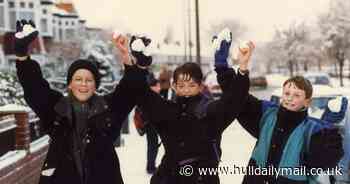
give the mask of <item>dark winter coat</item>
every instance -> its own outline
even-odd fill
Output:
[[[308,117],[306,110],[297,112],[290,111],[282,107],[267,101],[259,100],[251,95],[247,99],[247,101],[243,108],[244,109],[238,117],[239,122],[251,135],[257,139],[257,144],[259,143],[261,130],[259,123],[264,113],[270,108],[278,108],[276,124],[273,130],[270,146],[267,156],[266,163],[265,163],[267,167],[272,166],[278,168],[286,144],[291,134],[304,120],[311,119],[319,124],[318,130],[313,132],[310,139],[307,150],[305,149],[300,156],[301,159],[299,163],[308,169],[313,168],[323,168],[321,169],[333,168],[336,166],[343,153],[341,139],[333,139],[336,137],[341,137],[335,132],[328,133],[330,132],[326,130],[333,127],[329,123],[316,119]],[[282,176],[276,178],[276,176],[271,176],[251,175],[253,174],[244,176],[243,184],[263,184],[267,183],[278,184],[302,184],[307,182],[297,181],[293,181]],[[248,165],[252,168],[257,166],[257,164],[253,158],[251,158]],[[325,142],[331,142],[333,145],[326,145]]]
[[[173,101],[168,101],[162,98],[157,94],[148,89],[145,83],[142,94],[138,100],[138,103],[143,110],[145,115],[155,127],[161,138],[165,151],[161,164],[158,170],[151,180],[151,184],[165,184],[176,183],[187,184],[205,183],[216,184],[220,182],[218,176],[199,176],[195,168],[200,167],[217,167],[221,154],[220,142],[223,131],[231,124],[238,114],[240,107],[244,101],[245,95],[249,87],[249,78],[240,74],[236,75],[233,69],[218,70],[218,82],[221,83],[223,93],[221,99],[213,101],[200,94],[196,96],[187,98],[183,97],[178,97]],[[181,176],[180,168],[185,165],[191,165],[194,169],[195,173],[191,177],[185,176]]]
[[[65,97],[57,91],[50,89],[49,84],[42,76],[39,64],[35,61],[29,59],[25,61],[17,61],[16,65],[18,78],[24,90],[24,96],[27,103],[38,116],[41,121],[43,130],[50,135],[50,146],[42,171],[55,168],[54,173],[50,176],[41,175],[40,184],[61,184],[65,183],[84,184],[95,184],[99,183],[108,184],[122,184],[123,182],[121,175],[118,158],[114,148],[113,143],[120,134],[121,124],[125,119],[134,106],[135,102],[130,83],[142,71],[134,67],[127,67],[126,72],[123,78],[117,86],[114,92],[105,96],[94,96],[89,99],[89,110],[86,124],[86,128],[81,135],[78,135],[76,119],[75,114],[72,108],[71,98]]]

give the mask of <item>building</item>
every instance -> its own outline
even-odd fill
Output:
[[[51,47],[60,43],[70,42],[85,30],[85,20],[81,20],[73,4],[71,1],[62,1],[56,2],[53,0],[0,0],[0,49],[1,46],[6,60],[11,64],[15,57],[13,51],[13,37],[16,30],[16,21],[21,19],[34,20],[38,30],[40,31],[39,39],[32,44],[32,48],[30,50],[33,57],[43,57],[39,59],[45,61],[45,56],[48,51],[49,53]],[[1,61],[1,53],[0,55],[0,63]]]

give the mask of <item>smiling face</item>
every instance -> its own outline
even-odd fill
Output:
[[[68,88],[72,93],[77,100],[81,102],[85,102],[95,93],[96,89],[96,83],[93,75],[89,70],[83,69],[78,69],[74,74],[68,86]]]
[[[194,96],[198,95],[201,91],[202,87],[202,85],[193,80],[188,74],[180,74],[177,80],[173,85],[173,87],[177,96],[186,97]]]
[[[291,111],[299,111],[303,109],[304,108],[309,106],[311,102],[311,99],[306,97],[306,94],[304,90],[298,88],[293,82],[289,82],[283,86],[283,92],[281,100],[281,105],[285,108]]]

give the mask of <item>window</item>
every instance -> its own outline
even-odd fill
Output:
[[[25,2],[20,2],[20,6],[21,8],[25,8]]]
[[[58,24],[61,25],[62,24],[61,21],[58,21]]]
[[[74,29],[66,29],[66,36],[65,34],[66,38],[64,39],[68,40],[71,39],[75,37],[75,33]]]
[[[9,8],[14,8],[15,7],[15,3],[13,1],[9,1]]]
[[[47,31],[48,33],[48,23],[47,19],[41,19],[40,23],[41,31],[46,33]]]
[[[29,4],[29,8],[34,8],[34,6],[33,2],[30,2]]]
[[[34,12],[30,11],[21,11],[20,13],[19,11],[18,17],[19,15],[18,19],[20,20],[24,19],[27,20],[31,20],[35,21],[34,14]]]
[[[52,23],[55,24],[56,22],[55,18],[54,20],[53,18]]]
[[[56,38],[57,37],[56,28],[54,26],[52,32],[53,30],[52,34],[53,32],[53,37]]]
[[[69,24],[68,20],[67,22],[66,20],[65,25],[68,26]]]
[[[75,24],[74,20],[73,22],[72,20],[71,25],[74,26]]]
[[[47,10],[45,9],[43,9],[42,12],[43,14],[47,14]]]
[[[4,6],[0,6],[0,28],[4,28],[5,26],[5,17]]]
[[[0,3],[4,3],[4,0],[0,0]]]

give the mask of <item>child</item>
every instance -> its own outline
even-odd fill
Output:
[[[310,105],[313,90],[310,82],[301,76],[291,77],[291,78],[284,82],[283,87],[283,92],[280,104],[272,104],[271,102],[260,100],[251,95],[247,99],[244,109],[238,117],[239,122],[257,141],[249,163],[249,167],[254,168],[291,168],[293,169],[305,167],[308,171],[313,168],[320,168],[325,169],[330,168],[334,168],[337,164],[343,153],[341,141],[341,137],[336,130],[330,123],[309,117],[307,114],[307,109]],[[243,183],[248,184],[258,184],[275,183],[280,184],[313,183],[315,176],[308,176],[305,174],[294,174],[290,172],[284,172],[284,174],[278,173],[274,173],[270,175],[265,175],[249,174],[244,177]]]
[[[103,96],[97,96],[95,93],[100,83],[100,75],[95,65],[87,60],[77,60],[69,67],[67,76],[68,96],[64,96],[60,93],[50,88],[49,83],[43,77],[41,71],[40,66],[36,61],[31,59],[28,53],[28,47],[36,38],[38,34],[33,22],[22,20],[21,22],[17,21],[17,32],[14,39],[15,43],[14,51],[17,57],[16,65],[18,78],[24,90],[24,98],[28,104],[40,119],[43,129],[50,137],[50,146],[42,170],[39,184],[67,183],[82,184],[94,184],[98,183],[109,184],[122,184],[123,182],[119,166],[119,161],[113,146],[114,141],[119,135],[122,122],[135,105],[134,94],[130,81],[134,81],[138,75],[143,76],[143,70],[132,66],[130,60],[126,57],[121,60],[126,66],[126,71],[123,77],[113,93]],[[119,38],[115,41],[120,45],[126,41]]]
[[[146,82],[140,88],[140,98],[137,99],[139,106],[143,109],[144,113],[155,127],[161,138],[165,151],[162,161],[157,171],[151,180],[151,184],[194,184],[198,183],[209,184],[218,184],[219,180],[218,176],[200,176],[197,169],[199,167],[217,167],[220,160],[221,154],[220,142],[222,133],[232,122],[236,118],[248,92],[249,82],[246,71],[241,71],[237,74],[233,69],[228,67],[227,59],[231,42],[231,38],[227,39],[220,39],[220,43],[215,55],[215,64],[218,81],[222,86],[223,93],[221,99],[214,101],[209,100],[205,95],[201,94],[203,74],[200,67],[195,63],[186,63],[176,68],[173,74],[173,86],[176,96],[174,101],[168,101],[162,98],[157,94],[148,89]],[[191,166],[194,172],[190,177],[184,173],[184,166]],[[253,46],[245,55],[241,55],[240,60],[249,60]]]

